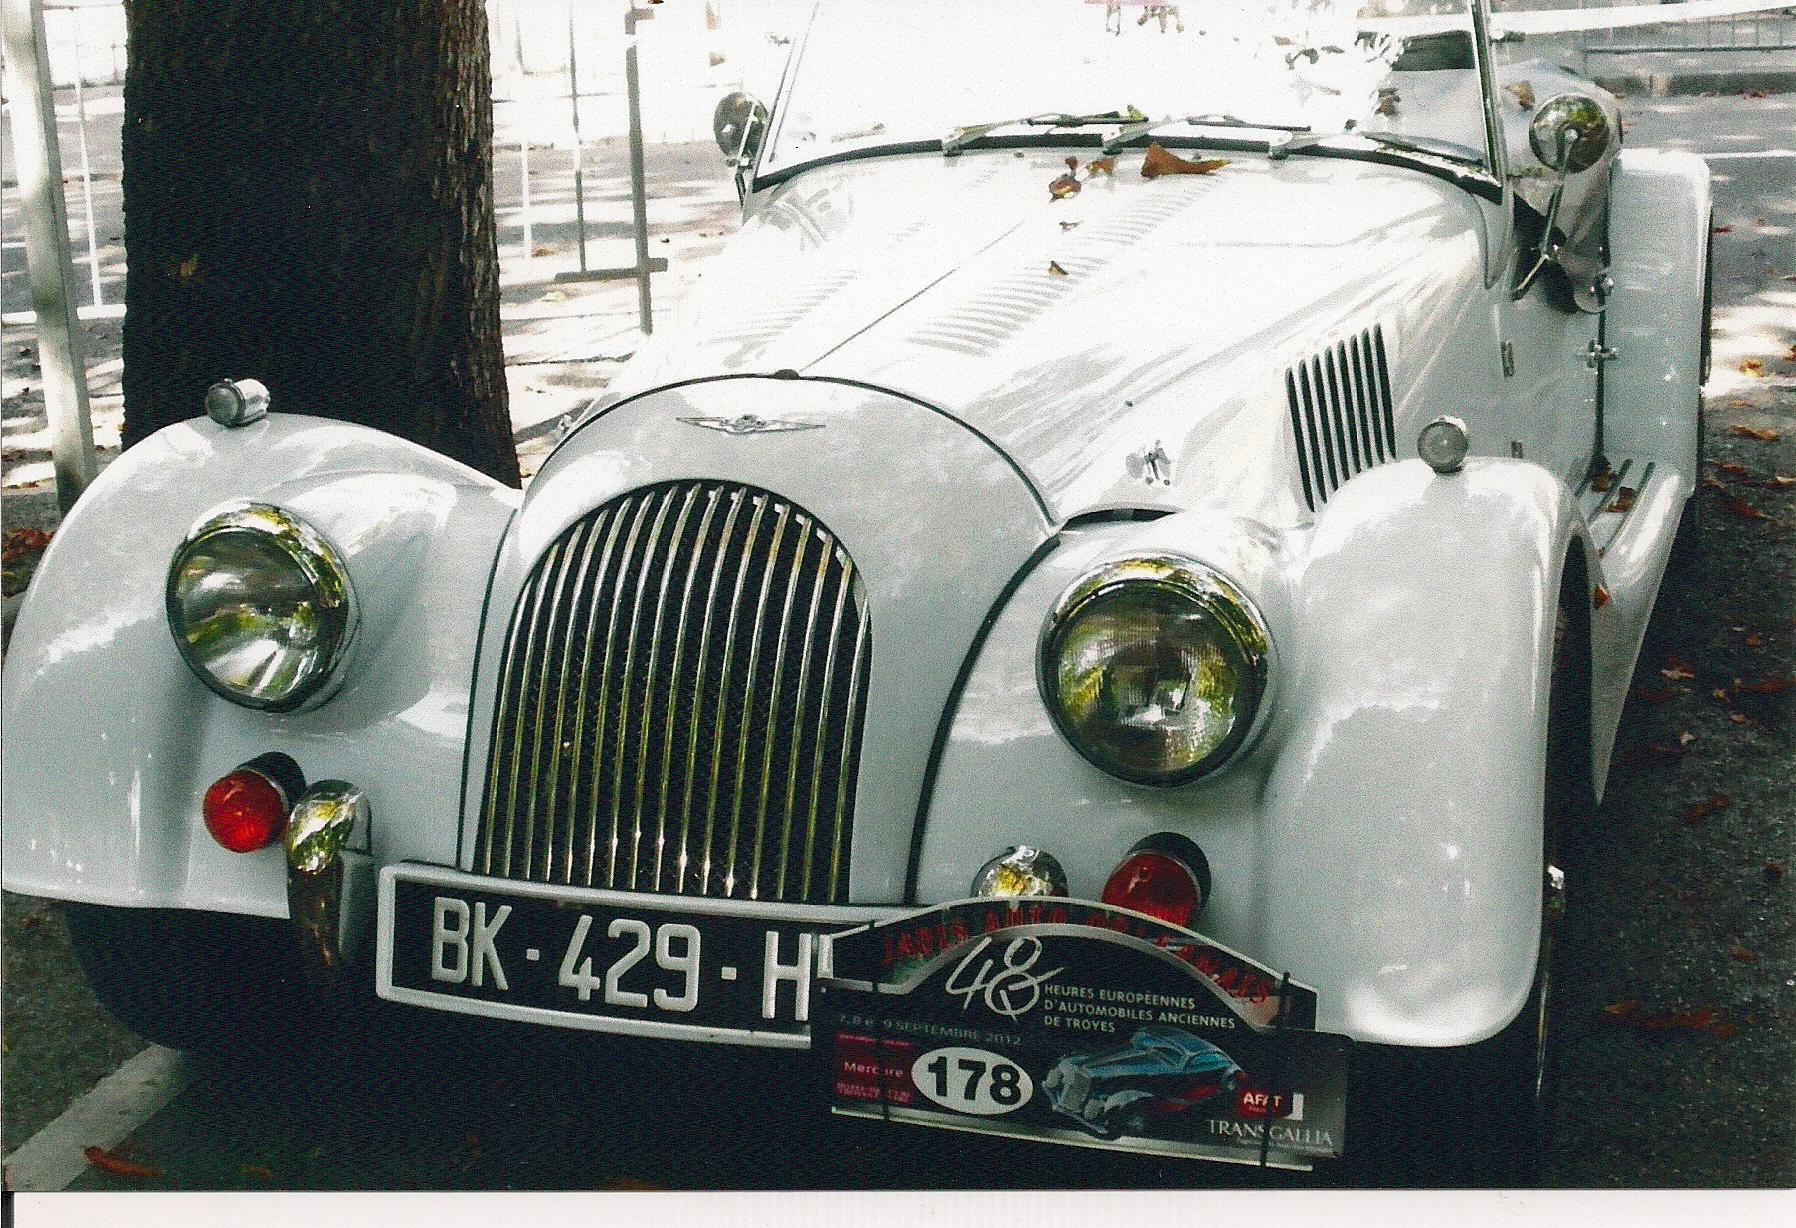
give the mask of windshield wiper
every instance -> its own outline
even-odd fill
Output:
[[[1054,112],[958,127],[941,140],[942,154],[952,156],[959,153],[972,142],[1003,128],[1017,126],[1064,128],[1094,125],[1127,124],[1139,122],[1146,118],[1132,106],[1125,111],[1085,114]]]
[[[1336,139],[1357,138],[1391,149],[1473,165],[1479,164],[1478,156],[1450,143],[1409,138],[1386,132],[1349,130],[1329,133],[1305,133],[1269,143],[1267,151],[1269,157],[1278,160]]]
[[[1125,145],[1160,128],[1177,124],[1218,128],[1248,129],[1296,134],[1307,134],[1312,130],[1306,125],[1250,122],[1228,114],[1207,114],[1187,117],[1171,117],[1156,121],[1145,121],[1125,125],[1103,142],[1102,151],[1105,155],[1113,154]]]

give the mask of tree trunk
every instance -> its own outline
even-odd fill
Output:
[[[128,265],[123,343],[126,445],[200,412],[205,388],[221,378],[255,377],[270,387],[274,409],[358,422],[415,440],[512,485],[519,484],[501,346],[492,163],[492,103],[485,14],[481,0],[128,0],[129,60],[124,95],[123,174]]]

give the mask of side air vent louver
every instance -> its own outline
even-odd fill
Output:
[[[1290,367],[1286,373],[1287,393],[1304,496],[1311,511],[1320,508],[1337,488],[1361,471],[1396,458],[1392,395],[1382,327],[1376,326]]]

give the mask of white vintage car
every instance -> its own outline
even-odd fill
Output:
[[[737,166],[746,220],[685,310],[588,410],[522,495],[393,436],[267,409],[251,384],[219,385],[201,417],[140,443],[105,472],[57,533],[19,618],[5,672],[4,861],[8,889],[60,899],[99,997],[146,1037],[224,1050],[315,1020],[317,994],[347,984],[414,1007],[706,1044],[804,1047],[822,934],[970,894],[1057,894],[1152,913],[1316,988],[1316,1028],[1355,1040],[1349,1154],[1409,1156],[1426,1134],[1454,1156],[1532,1133],[1544,1061],[1550,938],[1569,889],[1560,859],[1602,789],[1633,663],[1699,464],[1709,192],[1704,164],[1686,154],[1624,148],[1613,99],[1543,60],[1498,61],[1487,2],[1259,5],[824,1],[800,38],[773,104],[727,99],[717,126]]]

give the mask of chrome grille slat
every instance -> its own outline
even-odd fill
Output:
[[[588,835],[583,882],[595,886],[599,832],[604,822],[602,807],[610,811],[615,841],[615,808],[604,804],[609,801],[597,785],[603,772],[597,751],[605,745],[613,708],[610,699],[610,678],[618,637],[610,633],[616,629],[625,584],[639,539],[642,522],[651,505],[649,498],[633,499],[618,511],[621,518],[627,508],[631,510],[631,520],[622,555],[612,576],[609,620],[594,632],[605,639],[605,652],[599,678],[595,729],[590,742],[591,765],[587,812],[589,816]],[[580,811],[579,784],[588,778],[584,769],[577,780],[574,801],[576,811]]]
[[[584,525],[569,542],[556,569],[547,639],[551,643],[565,636],[571,625],[573,610],[562,598],[572,568],[570,562],[580,550],[592,526]],[[551,813],[553,809],[552,792],[539,788],[542,775],[540,767],[545,752],[544,739],[539,736],[532,751],[530,777],[530,803],[525,828],[524,863],[528,868],[534,864],[535,837],[539,824],[537,810],[540,801],[549,801]],[[553,689],[549,685],[549,675],[554,666],[554,654],[544,652],[542,669],[536,680],[538,691],[536,724],[540,735],[544,722],[544,702]],[[553,709],[557,730],[548,740],[547,752],[552,771],[559,749],[559,725],[563,709],[558,702]],[[544,824],[552,828],[552,814],[544,818]],[[558,623],[563,630],[560,638],[555,634]],[[545,833],[544,848],[549,846]]]
[[[644,600],[647,596],[655,552],[674,492],[668,488],[660,500],[648,541],[644,545],[637,571],[616,713],[616,741],[612,755],[612,773],[608,801],[612,819],[607,855],[606,886],[616,888],[620,830],[625,810],[624,795],[624,773],[630,757],[628,736],[632,712],[633,681]],[[653,504],[645,500],[645,508]]]
[[[768,502],[764,496],[754,500],[754,508],[736,573],[728,620],[723,642],[723,658],[717,681],[717,696],[712,724],[712,749],[706,807],[706,821],[700,895],[710,895],[714,854],[720,769],[725,756],[722,740],[726,725],[726,707],[738,643],[738,630],[742,591]]]
[[[770,683],[771,702],[768,713],[769,735],[762,739],[762,756],[750,878],[750,898],[759,898],[765,831],[772,767],[772,753],[778,738],[773,735],[777,727],[791,617],[800,573],[814,529],[814,522],[803,523],[788,574],[778,630],[775,638],[776,652]]]
[[[693,588],[709,529],[722,493],[721,487],[710,491],[690,556],[677,619],[677,628],[667,696],[668,730],[676,729],[679,687]],[[662,891],[663,865],[674,737],[666,736],[663,740],[657,811],[658,825],[653,889]],[[683,871],[683,859],[678,865],[677,872]]]
[[[810,784],[801,896],[808,898],[814,857],[822,769],[824,758],[822,751],[823,738],[820,734],[813,752],[813,766]],[[841,622],[850,575],[845,574],[838,585],[820,693],[825,696],[831,694],[840,635]]]
[[[793,719],[785,795],[786,803],[780,842],[780,855],[776,891],[783,892],[790,861],[790,851],[802,747],[810,726],[804,719],[804,706],[813,691],[807,686],[816,638],[817,617],[821,601],[827,586],[830,538],[826,531],[819,534],[823,552],[814,582],[805,623],[806,632],[797,682],[796,709]]]
[[[543,655],[540,645],[547,639],[537,629],[544,610],[543,594],[547,586],[537,593],[533,608],[526,654],[518,676],[516,704],[517,708],[514,718],[512,770],[509,789],[510,803],[504,865],[501,873],[510,873],[512,851],[515,847],[513,820],[517,812],[518,765],[522,755],[525,731],[524,710],[527,706],[527,693],[528,681],[532,674],[531,659]],[[561,549],[554,549],[545,563],[545,569],[552,572],[559,561]]]
[[[628,507],[620,505],[604,515],[609,520],[599,567],[588,596],[585,630],[581,645],[581,662],[578,678],[570,785],[568,789],[568,836],[560,881],[571,883],[574,879],[574,859],[579,837],[574,827],[579,821],[578,792],[588,747],[584,734],[587,714],[586,687],[590,672],[593,648],[597,638],[598,616],[618,537],[627,518]],[[556,782],[557,798],[563,797],[559,776]]]
[[[770,566],[763,572],[750,636],[746,675],[748,685],[741,705],[736,742],[736,762],[724,880],[726,894],[734,894],[745,776],[749,752],[750,723],[756,712],[756,686],[763,628],[768,596],[774,580],[774,569]],[[782,506],[774,524],[768,549],[770,559],[776,559],[790,513],[790,506]],[[754,885],[751,879],[749,895],[755,897]]]
[[[478,871],[531,881],[792,902],[840,902],[845,892],[871,643],[863,586],[847,551],[810,513],[767,491],[716,481],[661,483],[612,500],[574,524],[546,548],[513,607],[501,660],[486,786],[474,844]]]
[[[1387,360],[1381,325],[1337,342],[1291,365],[1284,378],[1303,498],[1312,511],[1319,509],[1342,484],[1366,469],[1396,459],[1394,414]]]

